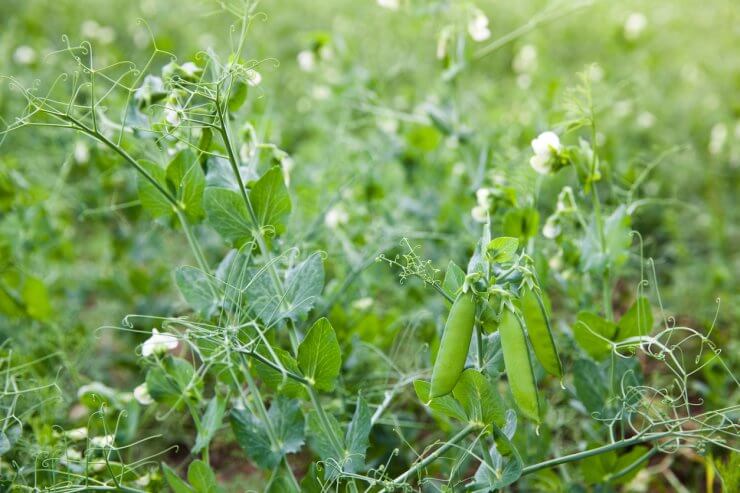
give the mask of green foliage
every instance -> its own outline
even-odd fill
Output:
[[[736,188],[739,158],[735,68],[726,55],[736,51],[730,0],[708,5],[679,1],[670,6],[608,2],[501,3],[439,1],[325,2],[229,0],[218,2],[107,2],[0,1],[0,418],[0,491],[96,491],[216,493],[230,491],[587,491],[703,489],[716,470],[725,491],[737,491],[738,323]],[[455,299],[467,299],[461,340],[451,356],[440,336]],[[430,382],[449,377],[433,399]],[[675,473],[647,465],[659,460]]]

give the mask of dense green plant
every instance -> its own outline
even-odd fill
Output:
[[[431,14],[412,2],[377,2],[393,10],[403,8],[438,21],[439,95],[415,111],[380,106],[375,82],[351,77],[353,59],[341,40],[316,32],[297,58],[307,78],[319,66],[333,86],[317,85],[318,100],[330,99],[337,105],[311,116],[287,138],[276,131],[263,76],[282,70],[275,59],[256,58],[249,48],[252,30],[264,17],[253,2],[228,2],[221,6],[234,23],[229,51],[209,49],[182,63],[143,22],[152,50],[142,63],[116,62],[89,40],[77,45],[65,37],[63,49],[49,56],[72,66],[48,84],[25,84],[20,77],[2,77],[13,95],[26,104],[18,116],[5,120],[3,150],[18,135],[59,136],[74,149],[60,172],[68,189],[111,194],[111,202],[81,209],[78,217],[122,213],[113,247],[132,268],[126,281],[86,282],[51,293],[41,273],[51,258],[76,277],[73,251],[104,250],[93,237],[63,238],[71,207],[52,192],[24,185],[27,171],[11,152],[2,162],[5,232],[34,231],[28,239],[7,237],[0,279],[0,308],[11,336],[0,349],[4,382],[0,472],[4,486],[16,491],[292,491],[581,490],[587,486],[606,492],[634,480],[655,457],[709,452],[730,492],[738,445],[736,362],[715,343],[716,324],[694,329],[668,314],[661,299],[661,266],[644,252],[655,241],[640,212],[649,205],[682,205],[644,190],[661,159],[686,150],[675,148],[640,166],[624,166],[610,142],[622,139],[617,126],[601,124],[610,88],[599,84],[599,65],[589,65],[555,104],[563,107],[550,120],[513,137],[500,128],[473,128],[463,113],[472,109],[457,99],[476,63],[544,24],[586,8],[591,2],[544,10],[508,34],[492,40],[488,17],[474,4],[437,2]],[[94,332],[110,353],[126,355],[110,365],[100,362],[98,381],[83,375],[73,356],[91,340],[72,312],[58,316],[59,300],[89,297],[98,287],[130,301],[131,314]],[[513,60],[519,86],[529,84],[533,53],[522,47]],[[368,153],[377,169],[338,174]],[[232,478],[225,470],[232,463],[249,464],[247,478]],[[336,150],[343,161],[332,165],[332,140],[341,136],[348,148]],[[356,105],[373,118],[372,132],[359,115],[341,108]],[[640,17],[625,25],[625,43],[640,29]],[[388,166],[387,148],[399,149]],[[50,336],[34,341],[33,330]],[[288,120],[299,114],[280,108]]]

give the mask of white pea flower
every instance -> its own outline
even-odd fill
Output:
[[[299,52],[297,56],[297,61],[300,69],[306,72],[310,72],[315,69],[316,61],[316,57],[313,51],[308,50],[304,50]]]
[[[148,387],[146,383],[142,383],[135,388],[133,392],[134,398],[142,405],[146,406],[152,404],[154,401],[149,392]]]
[[[484,207],[489,208],[491,204],[491,199],[492,193],[491,189],[487,188],[481,188],[476,191],[476,198],[478,205]]]
[[[543,227],[542,235],[549,239],[553,239],[557,237],[561,233],[560,220],[557,215],[551,215],[546,221]]]
[[[340,206],[334,206],[327,212],[324,220],[327,227],[331,229],[335,229],[341,225],[346,224],[349,219],[347,212]]]
[[[485,223],[488,219],[488,207],[477,205],[471,211],[471,215],[475,221],[481,223]]]
[[[377,0],[377,3],[380,7],[385,8],[391,10],[398,10],[400,7],[400,0]]]
[[[177,338],[171,334],[167,333],[160,333],[155,327],[152,331],[152,336],[145,341],[142,346],[142,356],[147,357],[156,354],[160,354],[175,349],[178,344]]]
[[[115,31],[112,27],[106,26],[101,26],[97,31],[96,36],[98,40],[103,44],[109,44],[115,41],[116,35]]]
[[[515,56],[512,62],[512,67],[514,71],[520,74],[533,72],[537,67],[537,51],[534,45],[528,44],[522,46]]]
[[[633,41],[640,37],[640,36],[646,28],[648,23],[646,16],[638,12],[630,14],[627,18],[623,27],[624,37],[628,40]]]
[[[317,100],[322,101],[329,99],[331,95],[331,89],[325,85],[321,84],[313,87],[311,93],[313,97]]]
[[[573,201],[573,192],[571,186],[565,186],[561,191],[558,196],[556,211],[558,213],[566,213],[574,210]]]
[[[374,301],[372,297],[365,297],[355,300],[352,304],[353,308],[363,311],[369,309],[372,305]]]
[[[528,74],[519,74],[516,78],[516,82],[518,87],[522,89],[528,89],[531,85],[532,81],[532,77]]]
[[[194,78],[202,72],[202,69],[192,62],[187,62],[180,67],[180,68],[185,75],[190,78]]]
[[[251,86],[256,86],[260,84],[262,80],[262,77],[260,73],[254,69],[248,69],[246,72],[247,83]]]
[[[86,427],[77,428],[65,431],[65,435],[69,440],[76,441],[80,441],[86,439],[88,435],[88,431]]]
[[[642,128],[646,129],[652,127],[656,121],[656,117],[651,113],[647,111],[644,111],[638,115],[637,120],[637,125]]]
[[[96,21],[92,20],[87,20],[82,23],[81,28],[81,33],[83,37],[88,38],[96,38],[97,36],[98,30],[100,27]]]
[[[727,139],[728,135],[728,130],[726,125],[722,123],[716,123],[712,128],[710,134],[710,139],[708,149],[710,154],[715,155],[720,153]]]
[[[114,442],[114,437],[111,433],[110,435],[101,436],[97,436],[90,439],[90,443],[92,447],[99,448],[106,448],[112,446]]]
[[[438,36],[436,50],[436,58],[440,60],[444,59],[447,54],[447,48],[452,38],[453,32],[452,28],[448,26],[441,30]]]
[[[13,55],[13,59],[17,64],[22,65],[28,65],[34,63],[36,60],[36,51],[32,47],[25,45],[20,45],[15,51]]]
[[[180,108],[172,103],[166,103],[164,111],[165,119],[170,125],[174,126],[178,126],[181,122],[181,112]]]
[[[552,161],[558,154],[562,148],[559,138],[553,131],[547,131],[540,134],[536,139],[532,140],[531,145],[535,155],[530,160],[530,164],[539,174],[548,174],[552,169]]]
[[[472,39],[477,42],[482,42],[489,38],[491,34],[489,27],[488,28],[489,21],[486,15],[481,10],[476,10],[473,15],[468,24],[468,32]]]
[[[151,475],[149,474],[145,474],[134,481],[136,485],[141,487],[145,487],[149,485],[151,481]]]
[[[89,148],[85,142],[81,141],[77,141],[75,144],[73,153],[75,162],[79,164],[84,164],[89,161],[90,155]]]

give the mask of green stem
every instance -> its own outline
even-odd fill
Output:
[[[478,428],[478,425],[469,424],[449,440],[405,472],[394,479],[380,491],[381,493],[387,491],[394,486],[402,484],[410,477],[434,461],[442,454],[465,438],[474,430]]]
[[[314,388],[310,385],[306,386],[312,402],[324,430],[328,435],[333,446],[336,450],[337,458],[341,460],[344,453],[344,448],[334,433],[334,429],[331,425],[325,411],[321,405],[318,394]]]
[[[523,476],[536,472],[543,469],[547,469],[561,464],[578,461],[593,456],[598,455],[622,448],[658,440],[665,437],[670,436],[673,432],[664,432],[646,436],[637,437],[606,445],[592,449],[548,460],[529,466],[523,468],[522,475]]]

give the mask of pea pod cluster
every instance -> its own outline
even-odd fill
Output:
[[[447,319],[438,353],[434,364],[431,381],[430,398],[435,398],[443,396],[451,392],[459,380],[464,368],[471,341],[475,318],[476,307],[475,298],[472,292],[458,294],[453,304]]]

